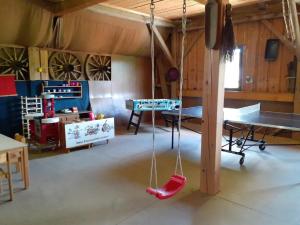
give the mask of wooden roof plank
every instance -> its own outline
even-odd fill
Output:
[[[68,13],[70,13],[79,10],[84,9],[91,6],[96,5],[100,3],[106,2],[108,0],[67,0],[69,1],[64,1],[53,4],[52,10],[56,16],[62,16]]]
[[[112,6],[108,4],[99,4],[95,6],[89,8],[91,11],[103,14],[120,18],[135,21],[137,22],[148,23],[150,22],[150,16],[147,14],[142,13],[131,10],[125,9],[120,7]],[[155,18],[155,25],[157,26],[172,27],[176,27],[175,23],[173,23],[173,21],[167,19],[156,17]]]

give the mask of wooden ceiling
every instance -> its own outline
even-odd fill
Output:
[[[144,20],[149,20],[149,8],[150,0],[30,0],[53,12],[56,16],[61,16],[68,13],[83,9],[88,8],[97,12],[121,16],[128,18],[137,16]],[[281,0],[229,0],[234,8],[233,13],[235,17],[251,18],[258,15],[265,15],[272,16],[273,13],[276,16],[282,13]],[[173,22],[170,20],[178,20],[182,14],[182,6],[183,0],[154,0],[155,4],[155,14],[156,18],[160,18],[168,23]],[[204,11],[204,6],[207,0],[187,0],[187,13],[189,17],[193,17],[197,15],[203,15]]]
[[[155,0],[155,15],[167,19],[177,19],[181,17],[182,13],[182,8],[183,0]],[[150,12],[149,6],[150,0],[108,0],[100,4],[101,5],[122,8],[135,11],[141,13],[149,14]],[[188,16],[194,16],[204,12],[204,5],[206,2],[206,0],[187,0],[187,12]],[[230,0],[230,3],[236,7],[244,5],[257,3],[260,2],[268,2],[263,0]]]
[[[182,14],[182,0],[156,0],[155,3],[155,15],[159,17],[170,19],[179,18]],[[148,14],[150,13],[149,4],[150,0],[109,0],[104,3],[101,3],[107,5],[114,7],[115,6],[139,12]],[[204,10],[204,5],[200,3],[193,0],[187,0],[187,6],[189,15],[193,15],[198,14]]]

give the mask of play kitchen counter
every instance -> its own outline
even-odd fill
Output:
[[[70,149],[103,141],[107,141],[115,136],[114,122],[114,118],[104,118],[106,119],[84,121],[76,122],[61,121],[60,139],[61,151],[66,153],[70,151]]]

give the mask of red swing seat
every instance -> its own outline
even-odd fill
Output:
[[[161,200],[167,199],[174,196],[177,193],[182,190],[185,185],[187,181],[186,177],[178,175],[173,175],[165,185],[161,188],[157,188],[157,189],[150,187],[147,188],[146,191],[147,192],[152,195]]]

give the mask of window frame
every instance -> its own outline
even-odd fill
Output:
[[[242,45],[237,45],[235,49],[240,49],[240,54],[239,71],[239,87],[237,88],[226,88],[225,85],[226,74],[224,74],[224,87],[225,91],[240,91],[242,90],[242,86],[243,64],[243,60],[244,46]],[[226,65],[226,60],[225,63]]]

